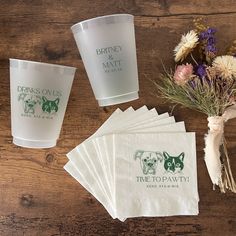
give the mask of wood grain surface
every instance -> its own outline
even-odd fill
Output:
[[[204,135],[207,131],[206,116],[181,107],[176,107],[173,113],[178,121],[184,120],[188,131],[197,131],[197,156],[200,203],[200,216],[188,217],[174,217],[129,219],[123,223],[112,219],[100,204],[78,183],[62,169],[67,160],[65,154],[92,134],[117,107],[124,109],[132,105],[135,109],[145,104],[150,108],[156,107],[159,112],[171,111],[172,106],[153,96],[153,87],[149,79],[158,78],[158,74],[162,72],[161,59],[168,65],[173,66],[172,50],[179,40],[181,34],[192,28],[192,19],[201,16],[207,20],[208,24],[218,28],[218,50],[223,53],[228,43],[233,41],[236,37],[236,1],[230,0],[221,1],[215,0],[187,1],[173,0],[151,0],[147,1],[139,0],[70,0],[0,0],[0,178],[0,236],[15,236],[100,235],[104,236],[115,235],[123,236],[132,235],[158,235],[162,236],[187,235],[196,236],[200,235],[229,236],[236,236],[236,195],[230,193],[222,194],[217,190],[212,192],[212,186],[203,160]],[[16,58],[68,65],[74,66],[78,68],[74,82],[58,145],[54,148],[37,150],[18,147],[12,144],[10,124],[9,72],[9,58]],[[85,70],[70,29],[73,24],[85,19],[113,13],[129,13],[135,15],[135,24],[137,48],[140,88],[140,99],[134,102],[124,104],[103,109],[98,107],[92,92]],[[227,123],[225,130],[233,170],[236,175],[236,119]]]

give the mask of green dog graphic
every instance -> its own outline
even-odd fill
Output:
[[[183,164],[184,159],[184,155],[185,155],[183,151],[179,156],[170,156],[167,152],[163,152],[164,160],[164,167],[166,171],[174,174],[177,173],[179,173],[183,170],[184,166],[184,162]]]
[[[154,175],[156,174],[156,170],[158,162],[158,161],[162,162],[163,158],[163,156],[161,152],[148,151],[138,150],[137,152],[136,150],[135,157],[134,155],[135,160],[139,159],[142,170],[144,175],[150,174]]]
[[[42,98],[42,110],[47,113],[52,114],[50,113],[57,112],[58,110],[59,98],[56,99],[52,101],[47,99],[44,95]]]
[[[39,96],[27,94],[21,93],[18,97],[18,101],[23,101],[24,111],[24,113],[30,114],[34,114],[35,112],[36,104],[40,104],[41,102],[41,98]]]

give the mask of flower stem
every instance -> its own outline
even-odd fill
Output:
[[[225,138],[223,138],[223,145],[222,143],[224,155],[223,158],[223,168],[222,181],[220,185],[220,190],[225,193],[226,189],[228,189],[234,193],[236,193],[236,184],[232,173],[231,168],[229,157],[227,149],[226,142]]]
[[[192,59],[197,66],[199,65],[193,56],[191,52],[190,55]]]

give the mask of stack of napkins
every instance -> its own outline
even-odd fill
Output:
[[[145,105],[139,109],[135,110],[131,107],[123,112],[118,108],[97,131],[96,133],[75,148],[67,154],[69,161],[64,167],[67,172],[72,176],[101,203],[113,218],[117,218],[122,221],[129,217],[148,216],[197,215],[199,198],[197,187],[196,146],[194,133],[186,132],[184,122],[175,122],[175,118],[166,113],[158,115],[155,109],[148,110]]]

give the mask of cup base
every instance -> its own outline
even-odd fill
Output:
[[[56,146],[56,140],[49,140],[45,141],[35,140],[29,140],[13,137],[13,142],[15,145],[27,148],[50,148]]]
[[[139,98],[138,92],[134,92],[130,93],[118,96],[106,98],[104,99],[99,99],[98,102],[99,106],[104,107],[102,106],[107,106],[114,105],[127,102],[135,100]]]

